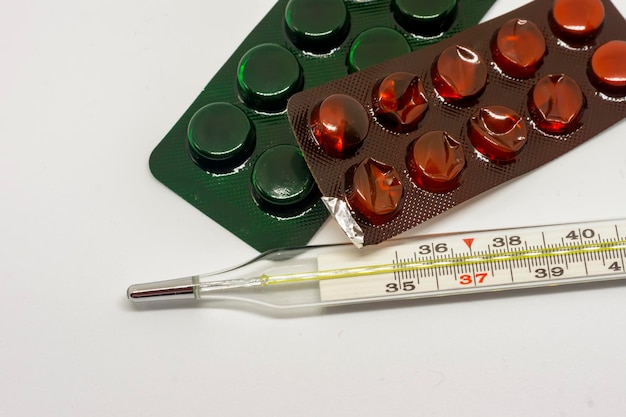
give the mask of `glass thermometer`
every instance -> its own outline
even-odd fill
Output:
[[[127,297],[134,302],[176,299],[241,301],[276,308],[290,308],[339,305],[381,301],[422,298],[622,279],[626,278],[626,219],[622,220],[592,222],[412,237],[388,241],[383,244],[358,249],[351,244],[313,246],[269,251],[240,266],[224,271],[159,282],[133,285],[128,288]]]

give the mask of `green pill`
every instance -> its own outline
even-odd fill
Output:
[[[239,91],[242,99],[249,106],[259,111],[278,112],[284,110],[288,100],[292,95],[302,89],[304,81],[300,65],[292,53],[285,48],[276,44],[265,43],[254,47],[244,54],[239,63],[237,73]]]
[[[409,44],[402,34],[393,29],[384,27],[374,27],[363,32],[355,38],[351,46],[347,62],[349,72],[356,72],[363,69],[403,55],[411,52],[411,48]]]
[[[287,36],[296,47],[302,50],[314,53],[326,53],[339,46],[345,39],[348,34],[350,25],[349,14],[343,0],[290,0],[285,9],[285,25]]]
[[[218,172],[231,169],[243,163],[251,154],[255,146],[255,130],[245,113],[237,107],[229,103],[220,102],[207,105],[199,109],[192,117],[188,125],[187,136],[187,141],[189,153],[196,164],[208,171]]]
[[[457,0],[393,0],[392,8],[395,20],[406,30],[414,34],[424,36],[436,36],[447,30],[454,21],[456,16],[457,4]]]
[[[268,149],[259,156],[253,168],[252,179],[254,191],[257,201],[262,208],[269,209],[268,211],[286,213],[311,201],[312,190],[316,189],[314,180],[306,164],[299,148],[291,145],[278,145]]]

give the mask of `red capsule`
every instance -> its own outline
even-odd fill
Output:
[[[585,98],[580,88],[574,79],[564,74],[553,74],[542,77],[531,90],[529,95],[528,106],[531,116],[538,127],[548,133],[561,134],[572,132],[578,128],[585,104]]]
[[[452,101],[458,101],[474,97],[481,93],[486,84],[487,76],[487,67],[483,58],[475,51],[467,47],[457,45],[449,47],[443,51],[434,64],[431,70],[431,75],[435,89],[445,100]]]
[[[403,186],[398,173],[394,167],[369,158],[360,163],[347,177],[346,190],[347,200],[350,207],[372,223],[378,225],[390,220],[398,214],[403,195]]]
[[[527,128],[521,116],[510,108],[504,106],[494,105],[481,108],[468,122],[468,136],[471,142],[478,151],[492,161],[497,162],[507,162],[513,160],[525,144],[527,140]]]
[[[510,76],[518,78],[527,78],[532,77],[541,64],[546,51],[546,44],[544,36],[536,25],[531,21],[519,19],[512,19],[502,25],[494,37],[491,46],[492,55],[495,62],[504,73]]]
[[[551,27],[556,36],[565,41],[584,42],[594,38],[603,24],[605,16],[605,10],[601,0],[555,0],[550,15],[550,19]]]
[[[589,73],[590,81],[600,90],[606,93],[611,94],[623,95],[626,94],[626,41],[613,40],[601,45],[593,54],[590,62]]]
[[[363,106],[355,99],[347,95],[341,94],[334,94],[322,101],[313,111],[311,117],[311,127],[314,137],[321,148],[330,156],[341,158],[352,155],[362,143],[368,133],[369,121],[367,113]]]
[[[423,189],[433,192],[447,192],[457,187],[459,183],[459,176],[465,165],[465,158],[462,145],[445,131],[431,131],[418,138],[409,145],[407,156],[407,166],[414,182]]]
[[[416,129],[418,124],[422,119],[428,107],[428,104],[424,88],[418,77],[413,74],[405,72],[398,72],[390,75],[385,78],[375,87],[373,100],[375,114],[380,123],[391,130],[402,133]]]

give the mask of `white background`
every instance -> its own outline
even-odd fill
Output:
[[[273,0],[188,1],[160,0],[152,1],[0,0],[0,417],[9,416],[471,416],[626,416],[626,285],[596,285],[552,291],[533,291],[341,309],[290,318],[211,306],[137,309],[125,299],[125,289],[131,283],[173,278],[221,269],[243,262],[257,253],[153,179],[148,169],[148,155],[217,70],[273,4]],[[556,161],[433,220],[414,233],[432,233],[626,217],[626,124],[622,123]],[[331,221],[313,242],[341,242],[344,238]],[[521,5],[524,1],[497,1],[490,18]],[[626,1],[620,0],[617,7],[626,14]]]

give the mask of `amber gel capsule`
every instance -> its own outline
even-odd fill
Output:
[[[528,106],[531,116],[538,127],[542,130],[549,133],[560,134],[568,133],[572,132],[578,128],[585,104],[585,98],[580,88],[574,79],[564,74],[553,74],[542,77],[531,90],[529,95]]]
[[[349,156],[360,146],[368,133],[369,125],[369,119],[366,111],[359,101],[349,96],[342,94],[334,94],[323,100],[313,111],[311,117],[311,128],[318,145],[330,156],[341,158]]]
[[[416,129],[418,124],[422,119],[428,107],[425,90],[418,77],[414,74],[403,72],[397,72],[386,77],[375,87],[373,100],[374,104],[375,114],[380,123],[389,129],[401,133],[410,131]]]
[[[589,76],[592,83],[600,90],[608,94],[622,95],[626,95],[626,41],[614,40],[601,45],[593,54],[589,66]]]
[[[465,158],[461,144],[445,131],[431,131],[421,136],[410,144],[407,153],[407,165],[413,181],[423,189],[433,192],[447,192],[459,186],[459,175],[465,165]]]
[[[544,36],[536,25],[531,21],[520,19],[512,19],[501,26],[493,38],[491,46],[492,55],[495,62],[504,73],[512,77],[521,78],[528,78],[534,75],[536,71],[541,64],[546,51],[546,44]]]
[[[471,117],[468,123],[468,136],[471,142],[478,151],[492,161],[497,162],[505,162],[512,161],[526,143],[528,131],[523,119],[520,115],[508,107],[496,105],[482,107],[476,114]]]
[[[576,43],[588,41],[592,39],[596,36],[603,24],[605,16],[605,10],[601,0],[555,0],[550,15],[550,25],[556,36],[567,42],[572,42]]]
[[[398,173],[394,167],[370,158],[367,158],[346,174],[346,194],[348,203],[350,207],[372,223],[378,225],[390,220],[398,214],[403,195],[403,186]]]
[[[446,101],[459,101],[475,97],[482,92],[486,84],[487,76],[487,67],[484,60],[479,53],[467,47],[456,45],[445,49],[436,60],[431,69],[431,75],[435,89]]]

